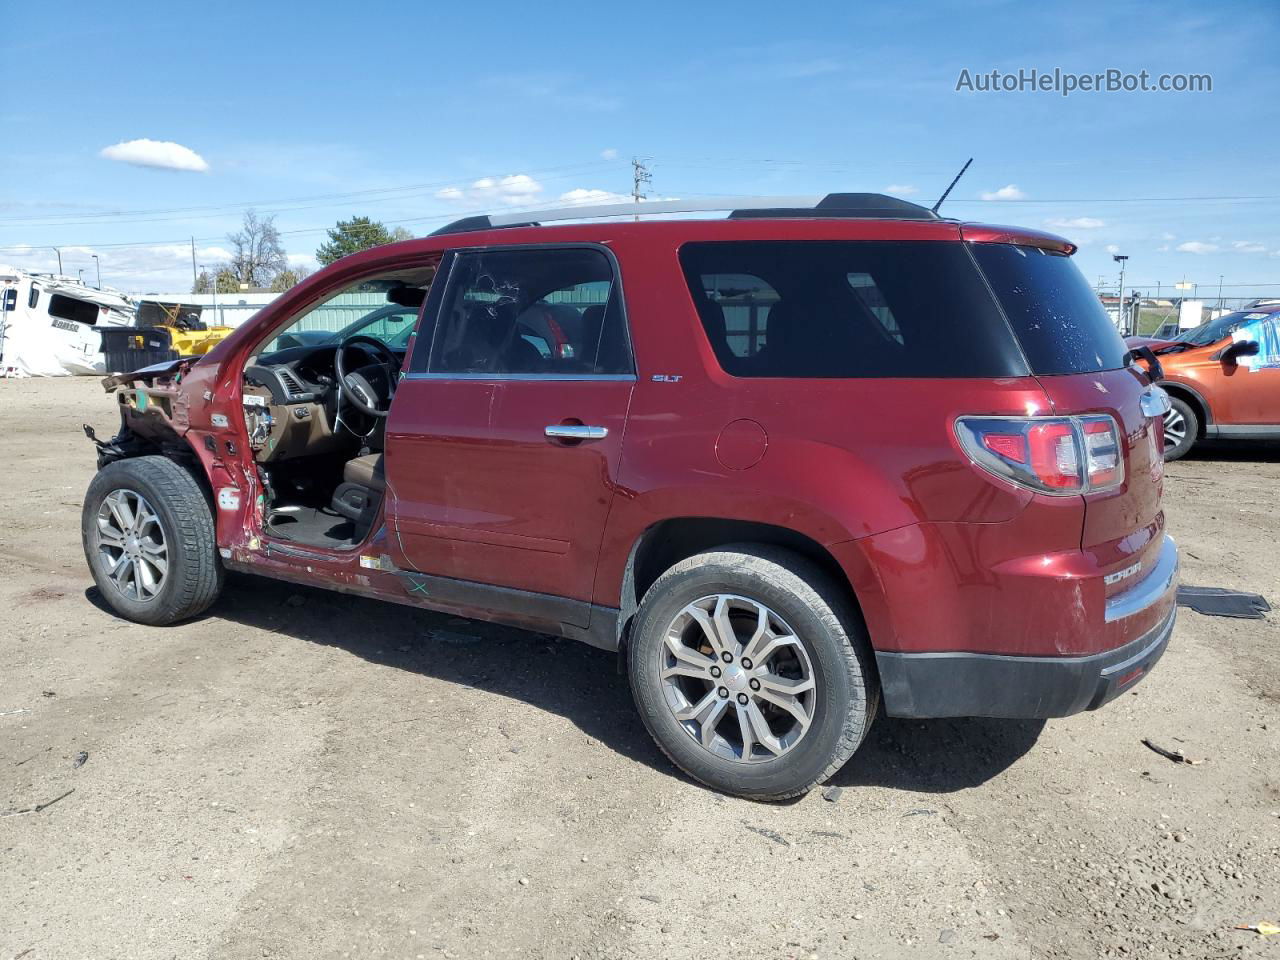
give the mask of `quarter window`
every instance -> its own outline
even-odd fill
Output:
[[[428,369],[432,373],[482,375],[599,376],[633,372],[620,295],[609,258],[599,250],[585,249],[502,249],[459,253],[454,262],[436,328]]]
[[[708,340],[723,370],[736,377],[851,378],[998,377],[1024,375],[1027,368],[1010,330],[963,244],[939,242],[777,242],[692,243],[682,247],[679,258]]]

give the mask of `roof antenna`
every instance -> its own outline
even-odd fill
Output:
[[[967,161],[938,200],[930,210],[936,215],[939,209],[973,161],[971,156]]]

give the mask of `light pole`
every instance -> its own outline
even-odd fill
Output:
[[[1118,310],[1118,327],[1123,335],[1129,335],[1128,324],[1128,319],[1125,313],[1124,276],[1126,263],[1128,255],[1113,254],[1113,261],[1118,262],[1120,266]]]
[[[49,247],[54,250],[57,255],[58,263],[58,274],[62,275],[63,270],[61,258],[61,253],[60,248],[56,247]]]
[[[100,261],[98,255],[91,255],[93,260],[94,260],[97,273],[97,289],[102,290],[101,280]]]
[[[210,292],[212,296],[212,307],[214,315],[214,321],[215,325],[220,325],[217,313],[216,286],[216,276],[209,273],[205,265],[200,265],[200,269],[209,279]]]
[[[83,276],[83,272],[84,272],[83,268],[78,268],[78,282],[82,285],[84,285]]]

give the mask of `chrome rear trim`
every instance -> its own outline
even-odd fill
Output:
[[[1125,591],[1116,594],[1106,600],[1104,622],[1111,623],[1140,613],[1161,600],[1177,587],[1179,560],[1175,540],[1166,535],[1160,549],[1154,568],[1140,581]]]

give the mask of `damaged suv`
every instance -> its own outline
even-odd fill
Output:
[[[675,764],[715,789],[766,800],[798,795],[829,776],[856,752],[880,706],[894,717],[1057,717],[1099,707],[1144,677],[1165,649],[1174,624],[1177,553],[1161,512],[1164,394],[1133,360],[1070,258],[1073,246],[1044,232],[946,221],[924,207],[870,194],[837,194],[806,207],[742,206],[724,219],[632,221],[631,214],[684,212],[681,202],[546,213],[536,225],[512,216],[461,220],[430,236],[348,256],[293,288],[205,356],[108,378],[124,421],[118,437],[103,443],[82,516],[85,553],[102,595],[122,616],[155,625],[194,617],[215,601],[228,568],[571,637],[620,654],[644,723]],[[380,310],[402,319],[382,326],[354,322]]]

